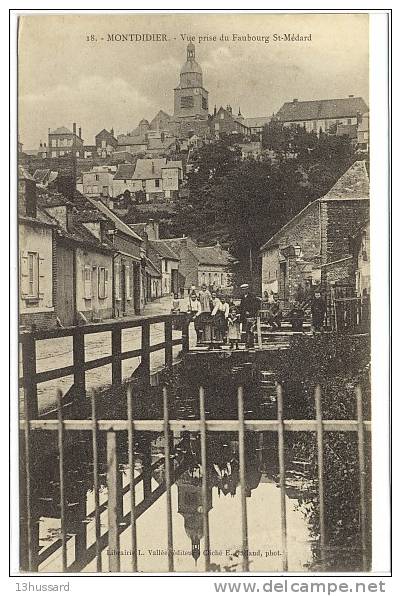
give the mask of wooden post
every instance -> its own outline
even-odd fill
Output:
[[[25,413],[25,417],[29,420],[38,418],[38,403],[36,377],[36,340],[32,334],[25,334],[22,338],[22,361],[24,388],[24,405],[27,411]]]
[[[86,389],[85,384],[85,356],[84,333],[83,328],[77,327],[73,333],[73,354],[74,376],[75,397],[78,399],[84,398]]]
[[[165,321],[165,366],[169,368],[173,365],[173,356],[172,333],[172,319],[170,319]]]
[[[121,327],[114,327],[112,330],[112,385],[121,385],[122,379],[122,371],[121,348]]]
[[[151,485],[152,477],[152,472],[151,467],[152,463],[151,450],[151,440],[148,435],[150,434],[146,432],[143,444],[143,470],[142,474],[143,478],[143,490],[144,500],[148,498],[152,491]]]
[[[142,324],[142,328],[141,357],[141,364],[146,374],[146,379],[149,383],[150,375],[150,322],[145,320]]]
[[[258,346],[260,350],[262,347],[262,342],[261,325],[261,321],[260,314],[258,314],[257,317],[256,322],[257,328],[257,332]]]
[[[121,498],[118,488],[120,484],[119,479],[119,475],[117,453],[117,436],[115,431],[107,431],[107,476],[108,498],[108,531],[109,541],[108,546],[109,572],[120,572],[120,548],[119,525],[119,515],[120,509],[119,502]]]
[[[188,352],[189,350],[189,321],[187,316],[185,316],[183,321],[182,328],[182,348],[183,352]]]

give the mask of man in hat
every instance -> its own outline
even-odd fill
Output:
[[[239,309],[242,325],[242,329],[246,337],[246,347],[250,348],[254,347],[254,334],[253,330],[259,307],[259,299],[250,291],[249,284],[244,283],[240,287],[242,293],[242,297]]]

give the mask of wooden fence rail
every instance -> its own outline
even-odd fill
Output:
[[[150,376],[151,361],[150,354],[164,349],[165,355],[165,364],[168,368],[173,362],[173,347],[181,344],[184,351],[189,351],[188,321],[186,314],[176,315],[168,315],[146,316],[133,320],[108,323],[91,324],[80,327],[75,327],[41,330],[20,335],[22,375],[19,379],[19,386],[24,389],[25,403],[28,409],[27,415],[29,419],[37,419],[39,411],[38,404],[38,384],[68,376],[73,374],[73,395],[78,398],[85,394],[86,388],[85,372],[111,364],[112,371],[111,378],[112,385],[120,385],[122,381],[122,361],[136,357],[141,357],[141,368],[144,374]],[[59,367],[41,372],[37,372],[37,342],[48,339],[68,338],[72,338],[72,352],[73,362],[70,366]],[[85,337],[91,335],[106,332],[111,332],[111,354],[91,360],[85,360]],[[141,327],[141,348],[122,351],[122,331]],[[160,323],[164,323],[164,341],[151,345],[151,326]],[[182,337],[173,339],[173,322],[178,322],[182,330]]]
[[[28,512],[23,543],[25,550],[21,555],[28,571],[38,571],[40,560],[44,562],[44,556],[38,557],[38,530],[32,515],[31,481],[32,477],[30,444],[33,433],[44,430],[58,433],[61,527],[61,540],[59,544],[63,571],[80,571],[95,559],[97,572],[102,570],[102,551],[108,547],[108,572],[120,572],[120,536],[127,526],[131,526],[130,536],[132,552],[131,571],[138,571],[137,549],[139,545],[136,533],[136,519],[157,499],[166,491],[167,534],[166,539],[169,572],[174,570],[173,522],[171,502],[171,489],[174,482],[185,469],[176,468],[171,462],[171,431],[184,431],[199,432],[201,441],[202,483],[202,513],[206,554],[205,559],[205,571],[210,569],[209,543],[210,537],[206,471],[207,433],[225,431],[238,433],[241,495],[242,561],[243,571],[249,571],[247,508],[245,493],[246,464],[245,431],[268,431],[278,433],[279,486],[281,497],[281,515],[282,567],[285,572],[288,568],[287,521],[286,508],[285,433],[290,432],[315,432],[318,461],[318,498],[321,558],[324,563],[326,548],[326,525],[324,505],[324,432],[356,433],[358,446],[359,500],[361,549],[363,556],[363,570],[367,570],[368,560],[368,528],[366,496],[366,471],[365,436],[371,429],[370,421],[363,420],[362,395],[359,387],[356,391],[356,406],[357,418],[353,420],[322,420],[321,389],[317,385],[315,392],[316,419],[312,420],[287,420],[283,418],[285,396],[280,385],[276,386],[278,411],[276,420],[244,420],[243,386],[237,388],[238,420],[205,420],[205,393],[203,387],[199,389],[200,420],[171,420],[169,416],[169,397],[167,388],[163,386],[163,420],[135,420],[133,414],[132,387],[128,384],[127,389],[127,420],[101,420],[97,418],[96,397],[92,395],[92,418],[87,420],[67,420],[63,418],[62,397],[58,395],[58,419],[30,419],[27,415],[20,425],[25,445],[24,483],[23,492],[25,499],[21,504],[21,510]],[[94,542],[80,553],[80,557],[68,565],[67,558],[67,544],[68,540],[65,517],[64,464],[65,434],[74,431],[89,431],[93,441],[95,509],[92,513],[96,528]],[[164,434],[164,481],[140,503],[136,503],[134,486],[140,481],[134,475],[134,434],[139,431],[152,431]],[[97,453],[98,437],[101,432],[106,433],[108,505],[99,505],[98,457]],[[129,484],[123,488],[119,476],[119,466],[117,446],[117,434],[122,431],[128,431],[128,460]],[[106,507],[108,514],[108,530],[100,535],[100,514]],[[123,495],[130,490],[130,510],[125,516],[122,512]],[[54,547],[49,547],[53,555]],[[143,475],[145,493],[145,476]]]

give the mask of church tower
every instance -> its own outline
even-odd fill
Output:
[[[174,89],[174,118],[181,119],[197,119],[206,120],[208,117],[208,91],[203,88],[203,76],[201,66],[196,62],[195,55],[195,44],[189,43],[187,47],[187,59],[180,72],[180,79],[179,86]]]

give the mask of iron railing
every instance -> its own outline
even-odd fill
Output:
[[[29,408],[25,408],[25,418],[20,424],[23,443],[23,481],[21,511],[26,511],[26,519],[21,531],[22,547],[21,556],[28,571],[38,571],[40,563],[58,550],[61,556],[62,572],[80,571],[90,562],[96,559],[96,571],[102,571],[102,553],[107,546],[109,572],[120,572],[120,536],[129,523],[132,553],[131,560],[131,572],[138,571],[137,551],[138,547],[136,521],[145,509],[144,502],[136,503],[135,486],[146,478],[134,476],[134,444],[136,432],[149,431],[160,433],[164,436],[164,482],[154,491],[149,493],[151,504],[166,491],[166,501],[168,569],[174,572],[173,524],[171,500],[172,485],[184,470],[173,468],[170,447],[171,433],[187,431],[200,433],[202,478],[202,511],[205,563],[205,570],[210,571],[210,530],[209,526],[207,444],[208,433],[227,432],[237,433],[239,445],[239,472],[241,495],[242,570],[249,571],[248,524],[246,490],[246,457],[245,432],[275,432],[278,437],[278,455],[279,485],[281,496],[282,571],[288,571],[285,448],[285,433],[311,432],[316,434],[320,550],[323,561],[326,553],[326,522],[324,504],[324,436],[326,432],[356,433],[358,445],[360,534],[363,571],[368,569],[368,519],[366,497],[366,433],[371,431],[371,421],[364,420],[361,389],[357,386],[355,395],[357,417],[353,420],[323,420],[320,385],[315,388],[314,395],[316,416],[314,420],[284,419],[283,410],[284,397],[281,385],[276,384],[277,416],[276,420],[249,420],[244,417],[244,386],[237,387],[238,418],[234,420],[208,420],[205,414],[205,392],[202,386],[199,390],[199,420],[171,420],[169,414],[169,397],[167,388],[163,387],[163,418],[156,420],[140,420],[133,417],[133,384],[126,386],[127,406],[127,419],[105,420],[98,418],[95,392],[91,393],[92,406],[91,419],[81,420],[63,419],[63,394],[57,394],[58,419],[31,419]],[[66,511],[65,462],[66,434],[85,430],[92,434],[93,458],[93,479],[95,507],[91,515],[95,521],[95,541],[80,551],[72,563],[67,563],[67,547],[68,539]],[[61,538],[39,555],[38,525],[33,513],[31,478],[33,473],[31,451],[32,436],[40,430],[58,434],[57,449],[59,460]],[[99,464],[98,447],[100,433],[106,433],[107,477],[108,500],[106,504],[99,505]],[[118,434],[124,431],[128,434],[128,464],[129,484],[123,489],[119,480]],[[99,514],[106,509],[108,515],[107,532],[101,535]],[[130,511],[123,516],[122,498],[128,490],[130,494]]]

